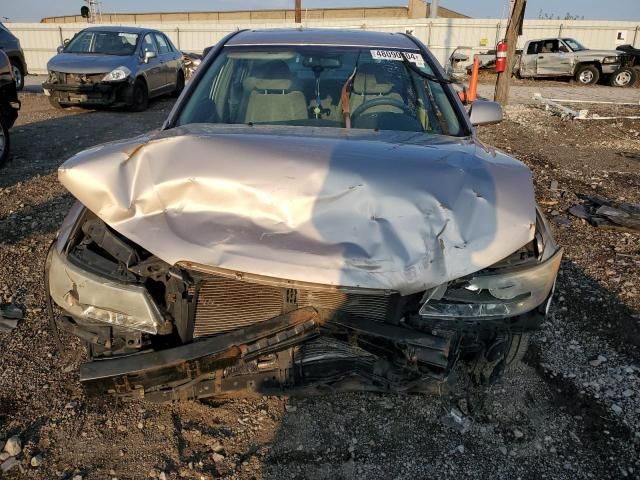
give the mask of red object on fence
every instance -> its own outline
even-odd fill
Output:
[[[497,44],[496,53],[496,72],[505,72],[507,65],[507,42],[501,41]]]

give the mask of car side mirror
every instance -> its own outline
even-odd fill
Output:
[[[151,51],[145,51],[144,56],[144,63],[148,63],[149,61],[150,60],[158,56],[157,55],[155,52]]]
[[[501,105],[496,102],[480,100],[475,100],[471,105],[470,112],[469,114],[471,123],[475,126],[495,124],[501,122],[503,119],[503,111]]]

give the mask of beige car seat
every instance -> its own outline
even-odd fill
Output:
[[[354,79],[349,102],[351,114],[360,106],[366,102],[374,99],[383,97],[397,100],[404,103],[402,97],[397,91],[393,91],[395,86],[389,72],[385,71],[383,65],[368,63],[359,66]],[[391,113],[403,113],[402,109],[391,105],[378,105],[365,110],[366,113],[386,112]]]
[[[292,89],[293,82],[291,73],[287,64],[281,60],[272,60],[255,66],[250,76],[246,77],[243,82],[244,89],[248,96],[245,105],[244,119],[245,123],[259,123],[282,122],[305,119],[309,118],[306,98],[301,91]]]

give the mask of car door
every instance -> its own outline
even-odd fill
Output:
[[[158,50],[154,36],[151,32],[144,35],[141,44],[141,69],[144,73],[148,85],[149,93],[155,93],[165,85],[165,78],[162,69],[162,64],[158,54]],[[156,56],[145,62],[145,58],[146,52],[153,52]]]
[[[162,33],[156,32],[154,35],[158,49],[159,58],[162,65],[163,85],[173,87],[175,84],[177,76],[176,67],[176,62],[174,59],[174,54],[166,38]]]
[[[535,76],[536,72],[536,67],[538,52],[541,47],[541,42],[531,41],[529,43],[526,51],[522,53],[520,65],[520,75],[523,77],[528,77]]]
[[[562,49],[560,39],[551,39],[542,42],[542,48],[537,57],[536,72],[538,75],[553,76],[560,76],[570,74],[570,56],[567,51],[567,47],[562,42]]]

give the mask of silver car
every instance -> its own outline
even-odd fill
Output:
[[[465,362],[477,382],[493,382],[525,353],[529,333],[539,327],[547,313],[562,255],[541,212],[536,207],[531,171],[524,164],[477,141],[474,125],[500,122],[501,107],[490,102],[473,102],[469,115],[436,60],[421,42],[409,35],[356,31],[294,29],[238,31],[222,40],[207,55],[160,131],[80,152],[61,166],[58,179],[77,199],[49,253],[45,278],[51,300],[61,311],[51,324],[86,341],[92,359],[81,366],[80,381],[95,393],[162,400],[279,391],[290,388],[343,390],[420,391],[442,388],[457,363]]]
[[[101,106],[126,105],[135,111],[145,110],[150,98],[169,93],[179,94],[185,86],[182,54],[165,34],[157,30],[129,27],[98,26],[84,29],[58,49],[59,53],[48,61],[49,79],[43,83],[44,93],[49,96],[52,105],[57,108],[73,105]]]

